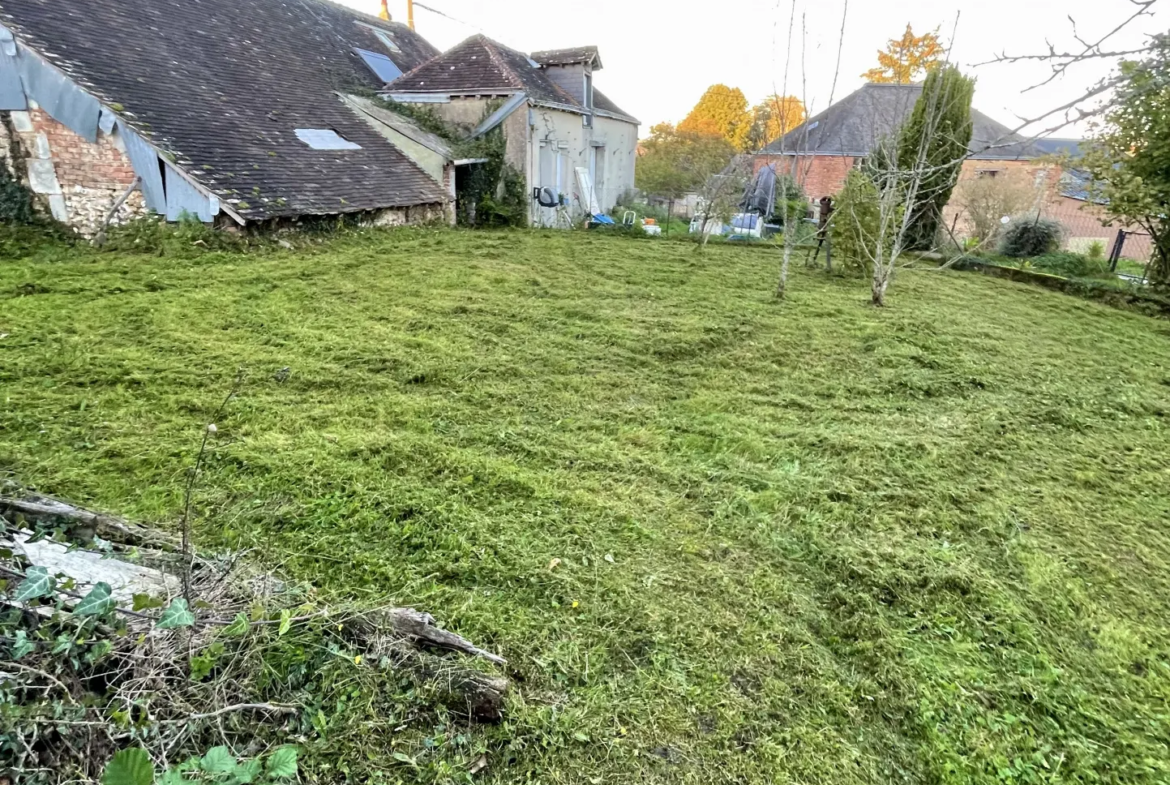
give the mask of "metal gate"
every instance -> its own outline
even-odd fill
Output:
[[[1148,266],[1152,251],[1152,240],[1149,232],[1120,229],[1111,248],[1109,259],[1110,271],[1116,273],[1119,277],[1136,282],[1145,283],[1147,274]],[[1125,270],[1118,270],[1119,264],[1122,259],[1133,261],[1140,260],[1141,266],[1140,274]]]

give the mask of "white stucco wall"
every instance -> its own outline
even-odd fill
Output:
[[[578,220],[587,208],[587,201],[581,194],[575,171],[578,166],[588,169],[594,174],[595,190],[600,208],[604,212],[611,209],[621,195],[634,186],[634,173],[638,127],[631,123],[595,116],[592,128],[585,127],[579,114],[537,106],[532,108],[533,126],[529,166],[530,174],[530,188],[547,187],[555,193],[564,193],[569,199],[569,208],[560,210],[542,208],[534,202],[532,215],[534,225],[555,226]]]
[[[638,126],[631,123],[598,116],[593,117],[593,127],[585,127],[580,114],[527,104],[521,106],[504,120],[503,130],[506,141],[506,161],[523,173],[527,181],[529,195],[538,187],[549,187],[555,194],[564,193],[570,203],[565,209],[543,209],[533,199],[530,214],[531,224],[539,226],[567,226],[584,215],[587,205],[580,192],[575,169],[582,166],[595,173],[595,190],[600,208],[606,213],[614,206],[621,195],[633,188]],[[490,102],[485,98],[454,98],[450,102],[429,104],[446,121],[471,129],[482,121]]]

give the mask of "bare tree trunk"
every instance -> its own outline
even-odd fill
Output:
[[[786,294],[792,247],[786,236],[782,254],[782,261],[779,279],[775,293],[776,299],[783,300]],[[785,229],[787,234],[789,228],[786,223]]]
[[[882,266],[875,265],[874,270],[874,276],[872,284],[872,304],[877,307],[885,307],[885,296],[893,273],[892,269],[888,269]]]

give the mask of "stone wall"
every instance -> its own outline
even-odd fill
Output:
[[[29,111],[10,112],[11,125],[16,134],[16,147],[24,159],[27,183],[45,212],[87,238],[96,234],[112,206],[136,178],[116,130],[109,135],[99,131],[97,143],[90,143],[50,117],[34,103]],[[112,222],[116,225],[150,214],[140,191],[135,191],[119,209]],[[6,156],[12,147],[7,140],[1,140],[0,155]]]

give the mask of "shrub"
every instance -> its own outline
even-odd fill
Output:
[[[1017,258],[1033,257],[1055,252],[1059,247],[1064,235],[1064,227],[1058,222],[1047,218],[1025,216],[1014,219],[1005,229],[1000,242],[1000,250],[1004,255]]]
[[[9,168],[6,160],[0,156],[0,222],[14,224],[31,224],[37,221],[37,216],[34,207],[32,192],[17,178]]]
[[[1103,258],[1094,259],[1089,256],[1070,252],[1054,252],[1035,257],[1029,260],[1033,269],[1065,277],[1095,277],[1108,274],[1108,267]]]
[[[1039,190],[1030,174],[1022,171],[1009,170],[995,177],[978,177],[960,182],[955,191],[952,203],[962,214],[963,220],[961,224],[974,242],[974,247],[984,244],[993,249],[1004,228],[1001,222],[1003,216],[1021,214],[1038,201]]]
[[[1104,242],[1096,240],[1089,244],[1087,251],[1087,256],[1090,261],[1100,261],[1104,258],[1105,250]]]
[[[846,268],[867,273],[871,270],[880,231],[881,220],[879,194],[876,186],[872,180],[860,171],[854,170],[849,173],[844,187],[835,200],[836,207],[832,227],[832,253]],[[893,232],[889,232],[890,237],[886,238],[886,246],[892,246]]]
[[[775,204],[771,215],[766,218],[769,223],[784,226],[787,221],[798,223],[804,222],[808,217],[812,208],[809,200],[802,187],[791,175],[784,174],[777,177],[774,185]],[[787,195],[786,201],[780,197]]]

